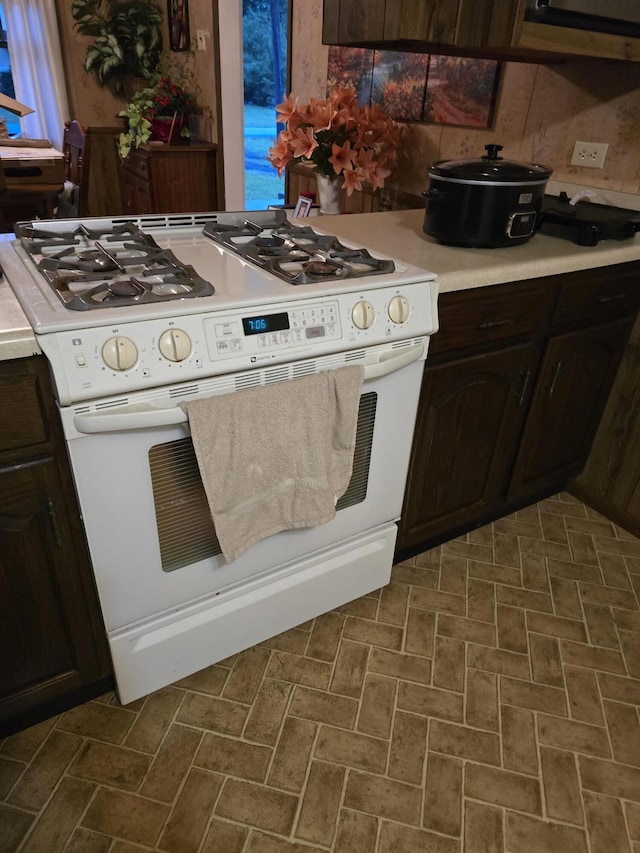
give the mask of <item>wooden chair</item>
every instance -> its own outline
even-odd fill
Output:
[[[77,120],[65,122],[65,128],[63,134],[63,153],[65,161],[65,180],[79,187],[82,181],[83,155],[85,144],[85,132],[81,124]]]
[[[77,189],[74,207],[76,216],[115,216],[125,213],[120,190],[119,161],[116,144],[117,139],[124,127],[83,127],[80,122],[73,120],[65,123],[63,150],[65,161],[65,179],[73,184]]]

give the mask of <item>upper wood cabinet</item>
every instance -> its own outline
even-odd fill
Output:
[[[557,26],[524,20],[526,0],[367,0],[324,0],[323,43],[397,50],[540,61],[569,56],[593,57],[640,61],[640,39]]]

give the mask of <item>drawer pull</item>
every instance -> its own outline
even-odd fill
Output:
[[[599,304],[603,304],[616,301],[624,301],[626,297],[626,293],[618,293],[616,294],[606,295],[602,294],[596,296],[596,300]]]
[[[482,331],[512,324],[513,320],[509,318],[497,320],[490,321],[486,321],[480,324],[478,328]]]
[[[521,386],[519,395],[518,400],[518,405],[522,407],[524,400],[531,374],[531,370],[527,369],[526,371],[521,371]]]
[[[52,498],[47,498],[47,511],[51,525],[52,532],[55,545],[60,548],[62,547],[62,539],[60,533],[55,505]]]
[[[559,375],[562,367],[562,362],[558,361],[555,365],[554,369],[554,373],[552,379],[548,392],[548,396],[550,397],[553,395],[557,381]]]

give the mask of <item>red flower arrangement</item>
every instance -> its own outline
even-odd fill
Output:
[[[399,130],[395,122],[384,114],[376,103],[360,108],[354,87],[335,88],[326,100],[311,99],[308,105],[299,106],[291,94],[277,108],[277,119],[286,125],[269,151],[268,158],[281,176],[288,162],[311,162],[318,173],[332,179],[342,179],[342,187],[350,197],[354,190],[362,190],[362,182],[368,182],[376,189],[384,186],[384,181],[391,173],[397,162],[397,150],[399,143]]]
[[[198,109],[197,104],[193,96],[181,86],[173,82],[167,77],[163,77],[151,91],[153,106],[147,113],[147,118],[152,119],[158,117],[169,117],[194,114]]]

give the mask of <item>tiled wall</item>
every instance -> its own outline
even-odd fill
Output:
[[[426,124],[403,125],[403,141],[399,169],[391,180],[402,190],[417,194],[426,189],[428,166],[437,159],[471,158],[484,154],[484,144],[496,142],[504,146],[503,156],[525,162],[537,161],[552,167],[554,180],[640,194],[640,64],[609,61],[570,60],[547,66],[519,63],[504,63],[493,128],[477,129]],[[301,99],[325,95],[328,48],[322,44],[322,0],[294,0],[292,70],[292,91]],[[606,142],[609,147],[604,169],[596,170],[569,166],[576,140]]]

